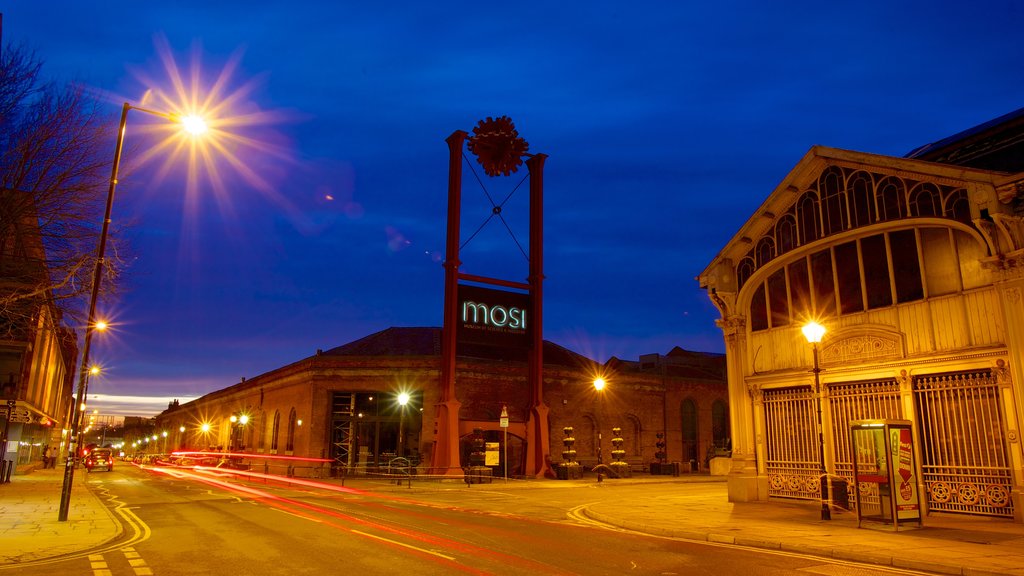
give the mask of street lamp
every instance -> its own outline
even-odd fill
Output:
[[[404,457],[404,423],[406,407],[410,399],[410,395],[406,392],[402,392],[398,394],[397,401],[400,407],[400,423],[398,439],[398,457]]]
[[[197,121],[194,116],[188,118],[138,107],[125,102],[123,106],[117,135],[103,220],[98,244],[90,294],[77,391],[77,401],[84,404],[88,386],[88,371],[91,340],[94,331],[106,329],[106,323],[96,319],[96,308],[105,262],[105,253],[115,191],[117,185],[128,112],[133,109],[183,124],[186,130],[193,134],[198,134],[205,130],[205,122]],[[79,411],[72,415],[73,450],[69,451],[69,456],[66,462],[58,517],[58,521],[67,521],[70,504],[71,489],[73,482],[75,457],[82,444],[81,431],[81,416]]]
[[[831,520],[828,489],[828,476],[825,459],[821,406],[823,401],[820,382],[820,374],[821,370],[819,366],[818,345],[826,331],[824,326],[812,321],[801,328],[806,339],[812,346],[813,360],[814,388],[816,404],[819,452],[820,480],[821,520]]]
[[[598,465],[603,464],[602,447],[602,439],[601,424],[600,420],[602,411],[598,410],[597,435],[597,451]],[[603,407],[604,390],[607,384],[603,377],[596,377],[593,382],[594,389],[597,391],[599,399],[599,407]]]

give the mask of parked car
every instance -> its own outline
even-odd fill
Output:
[[[84,462],[84,466],[89,473],[95,468],[105,469],[107,472],[112,471],[114,464],[112,450],[107,448],[94,448],[87,453]]]

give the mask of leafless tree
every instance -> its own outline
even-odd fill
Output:
[[[80,87],[44,81],[41,62],[29,48],[7,46],[0,54],[0,340],[22,339],[39,327],[40,317],[64,318],[70,325],[83,325],[82,296],[89,291],[111,157],[112,141],[111,118],[101,111],[96,101]],[[52,304],[57,314],[39,315],[42,307]]]

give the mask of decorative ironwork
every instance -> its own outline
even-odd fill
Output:
[[[522,162],[522,156],[527,153],[529,145],[519,134],[510,118],[506,116],[495,118],[489,117],[485,120],[481,120],[473,130],[473,135],[468,138],[467,143],[469,151],[476,155],[478,161],[489,176],[508,175],[517,171]]]
[[[920,436],[922,480],[926,487],[930,510],[1012,518],[1014,511],[1011,496],[1012,480],[1007,445],[1010,434],[1002,418],[1001,397],[996,375],[987,370],[971,372],[913,377],[912,383],[915,424]],[[769,496],[815,500],[819,497],[813,398],[810,388],[763,389],[767,443],[766,468]],[[908,419],[911,415],[903,414],[899,379],[831,384],[823,407],[831,450],[834,473],[853,485],[853,455],[850,448],[848,421],[867,419]],[[868,483],[850,491],[851,498],[860,499],[863,506],[879,506],[877,485]]]
[[[922,448],[922,474],[928,493],[930,510],[1005,517],[1013,517],[1013,506],[1009,494],[1013,482],[1006,443],[1007,433],[1002,416],[998,379],[989,370],[917,377],[912,381]]]
[[[854,456],[851,452],[850,430],[848,425],[849,421],[868,419],[903,419],[899,395],[900,389],[898,380],[893,380],[871,381],[836,384],[829,386],[828,411],[830,421],[834,423],[832,427],[832,442],[834,458],[834,473],[844,478],[851,487],[854,483],[853,472],[853,462]],[[867,497],[865,504],[873,503],[877,505],[877,484],[868,484],[869,492],[865,493],[865,486],[861,486],[857,491],[849,491],[851,504],[864,493]]]
[[[763,390],[764,407],[766,415],[767,437],[766,469],[769,479],[769,495],[775,497],[807,499],[818,499],[820,495],[820,468],[813,392],[808,387],[781,389]]]

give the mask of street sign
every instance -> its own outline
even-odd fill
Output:
[[[0,407],[0,412],[4,417],[8,417],[9,421],[13,423],[31,423],[31,414],[28,408],[10,407]]]
[[[509,418],[507,410],[507,407],[503,404],[500,416],[499,426],[503,428],[509,428]]]

